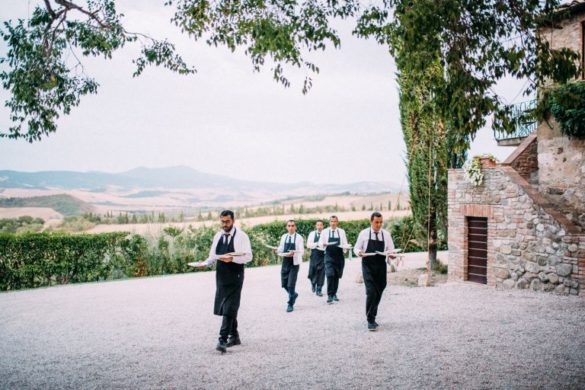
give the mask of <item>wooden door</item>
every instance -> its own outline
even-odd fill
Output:
[[[467,280],[478,283],[487,284],[487,227],[487,218],[477,217],[467,217],[468,250],[467,257],[468,261],[467,276]]]

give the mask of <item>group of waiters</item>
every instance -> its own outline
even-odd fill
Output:
[[[214,237],[207,260],[198,265],[202,267],[217,263],[216,272],[216,290],[214,308],[214,314],[223,317],[216,350],[223,353],[230,347],[241,344],[238,329],[237,317],[244,278],[244,264],[252,260],[252,252],[249,238],[246,233],[234,226],[235,218],[233,211],[225,210],[220,215],[221,229]],[[315,230],[310,233],[307,240],[307,246],[311,251],[308,277],[311,282],[313,293],[320,297],[323,295],[322,290],[326,276],[327,282],[327,304],[339,302],[337,295],[345,264],[344,251],[350,249],[345,231],[337,226],[339,222],[337,216],[330,216],[329,227],[325,229],[323,221],[316,221]],[[387,259],[394,247],[390,233],[382,228],[383,216],[378,212],[374,212],[370,219],[370,227],[361,231],[353,248],[355,254],[362,259],[362,270],[366,292],[366,314],[368,331],[375,331],[379,326],[376,322],[377,309],[386,285]],[[283,234],[275,251],[283,258],[281,269],[281,284],[288,297],[286,312],[292,312],[298,296],[296,289],[297,278],[304,251],[304,241],[302,236],[296,232],[295,220],[289,220],[286,225],[287,233]]]

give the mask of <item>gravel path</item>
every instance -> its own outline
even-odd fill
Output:
[[[516,388],[585,388],[585,299],[522,291],[497,291],[477,284],[451,283],[429,288],[388,287],[379,310],[380,331],[367,333],[364,315],[365,294],[363,285],[354,282],[361,266],[357,260],[349,263],[340,285],[340,303],[328,306],[323,298],[312,296],[306,274],[307,264],[302,265],[298,286],[300,294],[294,313],[285,313],[286,295],[279,285],[279,267],[274,266],[247,270],[239,318],[243,346],[233,348],[223,357],[214,350],[221,318],[212,315],[215,276],[214,272],[57,287],[0,294],[0,389],[43,388],[99,389],[120,388],[374,388],[454,388],[471,389]]]

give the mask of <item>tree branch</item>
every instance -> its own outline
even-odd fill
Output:
[[[50,4],[49,0],[44,0],[44,3],[46,8],[48,12],[54,20],[55,18],[56,20],[57,16],[56,13],[55,13]]]
[[[63,7],[68,10],[76,10],[88,16],[97,23],[101,27],[105,29],[110,29],[111,27],[109,24],[105,23],[96,15],[99,10],[92,13],[80,6],[69,1],[65,0],[55,0],[55,2]]]

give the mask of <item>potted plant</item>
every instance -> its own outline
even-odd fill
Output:
[[[482,168],[484,169],[488,168],[491,169],[496,167],[497,163],[497,159],[492,155],[491,154],[487,155],[483,154],[485,155],[479,156],[480,163]]]

